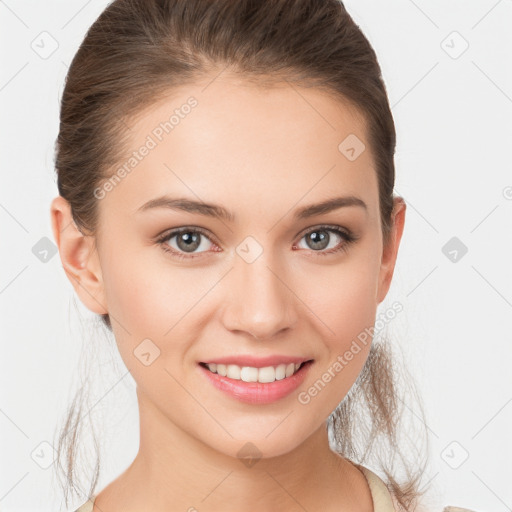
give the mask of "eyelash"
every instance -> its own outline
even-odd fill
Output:
[[[195,227],[184,227],[164,234],[157,238],[156,242],[159,244],[166,253],[170,253],[172,257],[187,259],[193,259],[199,257],[203,253],[195,254],[188,254],[176,251],[168,246],[167,242],[175,236],[184,233],[198,233],[204,236],[211,241],[206,231],[201,228]],[[341,252],[345,252],[348,250],[348,246],[354,242],[359,238],[349,231],[345,231],[337,226],[327,225],[320,225],[303,233],[300,240],[311,233],[318,231],[328,231],[333,232],[343,238],[344,242],[336,248],[328,251],[311,251],[320,256],[326,256]]]

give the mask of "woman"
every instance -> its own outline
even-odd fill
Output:
[[[93,486],[80,512],[263,510],[354,511],[421,510],[419,483],[423,467],[409,468],[404,482],[382,455],[379,466],[387,481],[359,462],[379,438],[400,456],[398,398],[388,347],[374,340],[375,312],[389,290],[405,220],[406,202],[393,195],[395,130],[375,53],[340,1],[288,0],[151,0],[114,0],[90,28],[71,65],[63,94],[56,157],[59,195],[51,205],[52,224],[63,267],[82,302],[111,329],[122,358],[136,382],[140,419],[140,448],[130,467],[97,494]],[[75,436],[63,433],[60,449]],[[73,486],[73,470],[68,470],[69,487]]]

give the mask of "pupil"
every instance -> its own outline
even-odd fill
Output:
[[[325,233],[325,231],[317,231],[312,233],[311,233],[309,238],[310,238],[313,243],[313,247],[312,248],[318,249],[322,249],[326,247],[328,245],[328,241],[329,237]]]
[[[196,250],[199,245],[198,241],[199,239],[199,234],[183,233],[178,238],[178,246],[182,249],[189,251]]]

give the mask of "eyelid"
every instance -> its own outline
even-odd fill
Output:
[[[192,231],[199,232],[216,244],[220,246],[218,239],[208,230],[199,226],[189,225],[168,229],[156,236],[154,240],[157,241],[169,238],[173,235],[174,236],[183,232]],[[330,224],[318,224],[320,225],[315,225],[305,228],[295,235],[294,240],[295,240],[299,237],[301,238],[308,233],[315,230],[326,229],[339,230],[349,237],[351,236],[355,236],[351,231],[338,225]]]
[[[187,226],[183,226],[166,230],[160,234],[155,237],[155,241],[165,240],[180,234],[180,233],[192,231],[193,232],[197,232],[201,234],[217,245],[220,245],[218,241],[214,235],[206,229],[198,226],[188,225]]]
[[[314,254],[327,256],[340,250],[346,249],[348,245],[357,240],[359,236],[354,234],[351,230],[338,225],[320,224],[308,227],[298,233],[294,239],[298,241],[293,243],[293,248],[306,234],[316,231],[325,230],[334,232],[340,236],[343,235],[344,240],[340,249],[327,251],[310,251]],[[166,230],[154,239],[159,245],[164,246],[167,241],[184,232],[198,232],[219,248],[220,246],[215,236],[206,229],[198,226],[187,225]],[[189,259],[189,260],[206,255],[212,251],[205,251],[198,253],[192,253],[188,254],[166,246],[163,250],[170,253],[178,258]]]
[[[295,238],[299,237],[301,238],[305,235],[316,230],[323,230],[321,229],[328,230],[340,231],[348,237],[355,236],[350,230],[341,226],[332,224],[321,224],[312,226],[306,228],[298,233]]]
[[[170,247],[167,243],[168,241],[181,233],[188,232],[196,232],[202,235],[210,241],[214,245],[218,246],[221,245],[216,242],[216,237],[207,230],[198,226],[182,226],[166,230],[155,238],[155,241],[162,250],[170,255],[170,257],[178,260],[191,261],[201,257],[207,257],[211,255],[211,252],[220,252],[218,251],[205,251],[198,253],[192,253],[188,254]]]

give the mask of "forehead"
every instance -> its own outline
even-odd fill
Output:
[[[306,203],[332,196],[334,192],[364,196],[368,204],[377,192],[377,183],[362,115],[350,103],[335,98],[320,89],[299,87],[288,82],[268,87],[261,87],[237,78],[221,76],[169,91],[167,95],[143,109],[129,123],[127,151],[124,160],[110,170],[107,178],[124,166],[124,176],[108,195],[108,201],[132,213],[143,203],[164,193],[220,202],[231,201],[234,205],[255,204],[255,198],[261,210],[277,202],[290,206],[304,198]]]

